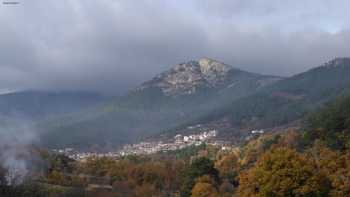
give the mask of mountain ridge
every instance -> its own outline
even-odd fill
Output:
[[[206,57],[198,60],[194,60],[187,62],[178,64],[171,68],[157,75],[149,81],[144,82],[141,86],[137,87],[135,91],[142,91],[149,88],[160,88],[164,95],[176,97],[177,96],[194,94],[198,89],[203,88],[219,88],[227,84],[228,86],[227,81],[231,80],[230,77],[237,74],[258,75],[254,73],[246,72],[215,60]],[[276,81],[282,77],[275,77]]]
[[[109,144],[109,141],[128,141],[127,138],[134,140],[143,136],[146,136],[177,125],[200,116],[224,104],[253,93],[259,89],[270,85],[281,79],[280,77],[261,75],[240,70],[214,60],[206,58],[195,61],[191,61],[176,65],[170,69],[161,73],[134,90],[130,91],[127,95],[113,99],[98,108],[89,112],[85,112],[69,118],[68,124],[63,121],[63,124],[52,123],[57,126],[46,128],[51,133],[56,133],[54,139],[48,135],[46,137],[47,144],[54,145],[62,137],[62,133],[69,131],[71,136],[75,133],[76,139],[71,138],[62,140],[59,142],[68,146],[80,144],[86,144],[95,141],[99,144]],[[101,136],[99,140],[91,139],[90,136]]]
[[[241,136],[247,134],[239,131],[259,128],[263,129],[276,127],[291,123],[301,118],[307,113],[321,106],[335,98],[350,91],[350,58],[335,58],[325,63],[302,73],[293,76],[279,81],[276,83],[266,87],[249,96],[232,101],[231,103],[215,110],[200,118],[193,122],[189,122],[178,128],[173,129],[171,132],[175,132],[181,130],[189,125],[202,124],[209,124],[222,120],[228,121],[232,126],[231,130],[225,131],[226,134],[239,132]]]

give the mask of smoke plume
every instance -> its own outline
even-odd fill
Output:
[[[30,164],[29,159],[31,155],[29,150],[32,145],[38,141],[36,133],[33,129],[32,124],[25,121],[19,121],[18,120],[14,121],[8,122],[1,124],[0,131],[0,166],[6,170],[6,180],[8,185],[16,185],[21,184],[26,177],[29,171],[29,166]]]

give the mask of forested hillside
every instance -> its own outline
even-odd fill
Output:
[[[280,81],[270,86],[263,88],[256,93],[232,102],[222,108],[218,108],[202,118],[194,122],[190,122],[186,125],[197,123],[206,123],[223,119],[227,119],[237,128],[247,127],[254,128],[271,128],[292,122],[301,118],[309,112],[321,106],[327,102],[343,94],[349,90],[350,86],[350,58],[337,58],[328,62],[321,66]]]
[[[350,96],[344,96],[334,101],[327,106],[319,109],[305,119],[303,129],[297,130],[290,130],[282,134],[270,133],[258,135],[240,147],[221,147],[210,145],[193,146],[185,149],[142,156],[129,156],[118,159],[92,157],[83,162],[74,161],[61,155],[53,155],[44,151],[37,152],[45,162],[37,166],[25,182],[14,186],[6,186],[6,179],[0,179],[2,186],[0,191],[3,196],[10,196],[14,194],[18,196],[46,196],[65,195],[78,197],[88,195],[96,197],[101,196],[125,196],[146,197],[157,196],[161,197],[170,196],[194,197],[245,196],[350,196],[350,169],[349,128]],[[7,171],[2,168],[0,176],[6,175]]]
[[[347,91],[350,87],[350,58],[336,58],[320,66],[303,73],[284,79],[268,76],[259,75],[239,70],[213,60],[207,59],[180,64],[150,80],[123,97],[117,98],[97,108],[91,109],[40,125],[42,129],[46,131],[43,136],[44,146],[57,147],[67,146],[76,147],[90,147],[94,145],[102,147],[136,141],[149,136],[156,135],[160,133],[172,135],[189,126],[197,124],[210,124],[214,122],[227,121],[231,126],[219,132],[222,136],[243,135],[242,130],[258,128],[263,129],[276,127],[291,123],[302,118],[306,114]]]
[[[254,93],[258,90],[268,86],[280,80],[282,78],[271,76],[261,75],[244,71],[214,60],[204,58],[197,61],[191,61],[179,64],[147,81],[124,96],[116,98],[98,107],[58,119],[40,124],[39,128],[44,131],[42,138],[45,146],[52,147],[90,147],[94,145],[102,147],[119,145],[139,140],[143,137],[148,136],[197,118],[229,103],[235,100]]]
[[[330,147],[338,150],[342,150],[350,148],[350,95],[345,95],[335,100],[331,103],[311,114],[306,122],[305,128],[307,131],[305,137],[307,143],[310,143],[316,140],[320,140],[326,145]]]

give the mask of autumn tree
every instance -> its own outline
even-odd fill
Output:
[[[240,174],[240,184],[238,191],[239,196],[314,196],[327,196],[330,190],[330,183],[326,176],[319,172],[315,163],[312,159],[308,158],[292,149],[284,148],[280,148],[271,150],[262,155],[255,166],[244,173]]]
[[[96,176],[106,176],[110,170],[111,169],[115,166],[116,162],[117,161],[111,158],[105,157],[100,158],[96,157],[89,157],[86,161],[80,164],[79,169],[80,172],[83,173]]]
[[[228,180],[226,179],[225,181],[224,179],[219,187],[219,192],[222,197],[232,197],[234,193],[235,189],[232,183]]]
[[[48,176],[48,182],[52,184],[61,185],[66,185],[67,183],[65,177],[63,173],[56,170],[53,170]]]
[[[219,197],[219,194],[215,186],[216,183],[215,182],[210,176],[206,175],[205,176],[199,177],[196,182],[193,188],[191,193],[192,193],[191,197]]]
[[[225,179],[227,179],[233,181],[238,174],[239,166],[239,158],[234,154],[232,153],[222,157],[220,160],[216,161],[215,165],[216,169],[218,169],[220,176],[220,178]]]
[[[187,168],[186,167],[182,173],[183,174],[183,178],[181,188],[181,196],[187,197],[191,195],[191,191],[194,185],[197,178],[204,175],[208,175],[212,177],[212,179],[216,182],[218,182],[218,171],[214,168],[214,164],[213,161],[207,158],[203,157],[194,160]]]
[[[151,184],[146,183],[136,187],[135,192],[135,197],[150,197],[157,196],[155,195],[159,192],[158,191],[155,186]]]
[[[331,181],[332,187],[330,192],[330,196],[350,196],[350,151],[343,152],[331,150],[332,149],[325,147],[321,142],[316,142],[314,146],[311,149],[307,150],[307,154],[314,159],[318,167],[319,171],[327,175],[327,176]]]

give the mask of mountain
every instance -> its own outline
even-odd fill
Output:
[[[116,98],[111,101],[92,109],[56,120],[40,125],[43,130],[49,130],[42,135],[46,145],[55,147],[59,146],[88,147],[93,145],[106,146],[110,144],[120,144],[129,142],[158,132],[197,118],[217,108],[230,103],[235,100],[249,95],[280,80],[280,77],[268,76],[247,72],[208,58],[203,58],[197,61],[191,61],[179,64],[147,81],[131,91],[125,96]]]
[[[122,106],[127,108],[146,109],[154,109],[158,110],[162,108],[173,108],[180,111],[179,113],[184,113],[184,110],[190,111],[194,108],[203,111],[214,109],[223,104],[248,95],[283,78],[280,77],[261,75],[244,71],[214,60],[207,58],[203,58],[197,61],[191,61],[179,64],[164,72],[159,74],[149,81],[145,82],[138,87],[131,91],[126,96],[117,99],[108,105],[119,107]]]
[[[160,74],[151,80],[141,85],[136,91],[143,91],[152,88],[159,88],[164,95],[173,97],[193,94],[200,90],[207,89],[213,89],[217,90],[225,88],[230,88],[234,86],[246,85],[247,80],[253,80],[254,86],[258,87],[266,85],[280,79],[279,77],[268,77],[246,72],[214,60],[207,58],[203,58],[197,61],[192,61],[180,64],[167,71]],[[250,91],[247,87],[246,91]]]
[[[266,129],[286,125],[298,120],[311,111],[323,105],[333,99],[349,91],[350,85],[350,58],[335,58],[327,63],[303,73],[281,80],[269,86],[262,88],[253,94],[243,98],[233,101],[229,104],[216,109],[195,121],[190,121],[186,124],[172,130],[172,132],[179,132],[179,130],[183,130],[189,125],[199,124],[214,125],[222,125],[225,121],[226,128],[220,133],[226,136],[245,136],[250,129]]]
[[[178,65],[167,71],[160,74],[151,80],[141,85],[137,90],[139,91],[143,91],[150,88],[159,88],[164,95],[170,96],[174,96],[187,95],[195,93],[197,89],[204,88],[217,88],[219,87],[229,80],[229,72],[234,69],[232,67],[218,62],[207,58],[203,58],[198,61],[191,61],[187,63],[183,63]]]

